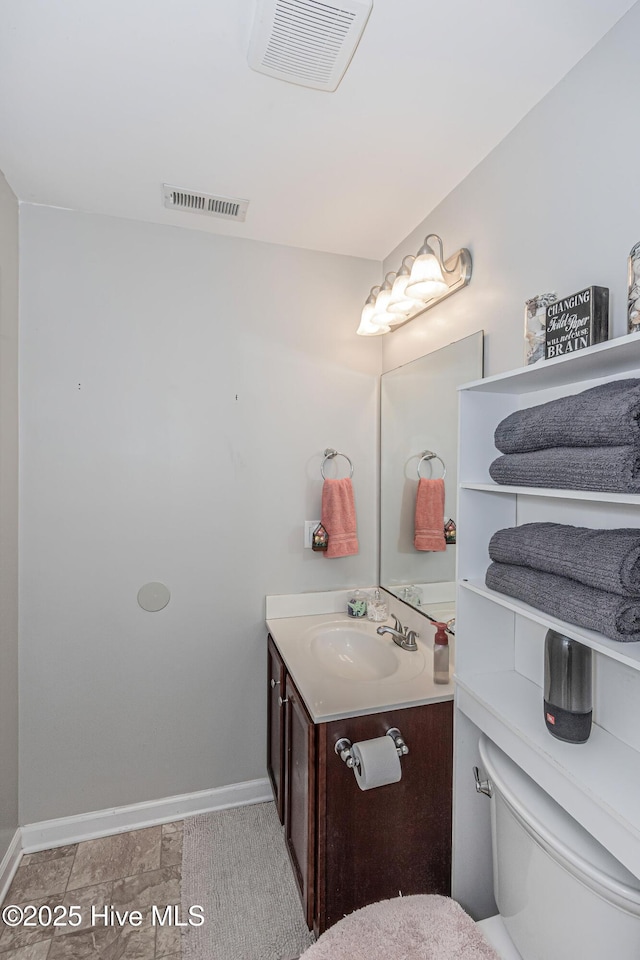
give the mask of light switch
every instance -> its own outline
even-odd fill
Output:
[[[314,520],[310,521],[305,521],[304,528],[304,548],[312,548],[313,538],[313,533],[316,528],[320,522],[320,520]]]

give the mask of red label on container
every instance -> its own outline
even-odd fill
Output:
[[[548,722],[553,725],[555,725],[555,717],[549,713],[546,713],[546,717],[547,721]]]

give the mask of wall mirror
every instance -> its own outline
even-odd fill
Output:
[[[414,547],[415,508],[418,485],[418,465],[425,451],[432,451],[439,459],[424,459],[420,465],[420,476],[430,479],[442,476],[445,464],[445,518],[456,522],[458,421],[458,385],[483,377],[483,332],[480,331],[381,375],[380,505],[380,583],[383,588],[427,615],[431,606],[444,604],[452,607],[455,599],[455,545],[449,544],[443,552],[424,552]]]

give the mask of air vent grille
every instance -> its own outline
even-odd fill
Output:
[[[335,90],[347,68],[364,29],[374,0],[345,0],[337,4],[320,0],[258,0],[258,11],[254,25],[249,54],[249,65],[255,70],[283,80],[319,89]]]
[[[163,187],[164,205],[168,208],[203,214],[228,220],[245,221],[249,201],[244,199],[228,198],[190,191],[164,184]]]

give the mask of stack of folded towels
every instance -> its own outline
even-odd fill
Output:
[[[503,455],[491,463],[490,474],[494,481],[503,484],[613,492],[640,493],[640,379],[624,379],[606,383],[579,393],[515,412],[501,422],[495,432],[495,445]]]
[[[611,639],[623,642],[640,641],[640,529],[593,529],[546,522],[526,524],[497,531],[490,540],[489,551],[492,562],[486,574],[486,587],[521,600],[551,615],[602,634]]]

